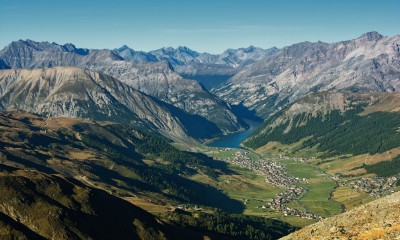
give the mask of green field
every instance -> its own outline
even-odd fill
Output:
[[[234,199],[243,200],[247,199],[245,206],[244,214],[259,215],[266,215],[267,213],[274,212],[269,208],[267,204],[267,200],[273,198],[277,194],[283,191],[283,190],[275,187],[265,182],[265,178],[249,170],[244,169],[234,166],[230,166],[230,168],[241,175],[236,175],[235,178],[223,176],[219,179],[226,182],[226,179],[231,179],[230,182],[223,187],[224,191],[229,196]],[[268,208],[262,209],[264,208],[257,209],[256,206],[264,206]]]
[[[305,163],[301,162],[297,162],[293,160],[278,160],[285,165],[286,168],[293,176],[301,178],[307,178],[308,183],[302,185],[308,189],[307,194],[299,202],[309,211],[324,217],[328,217],[340,213],[341,209],[341,204],[329,198],[334,190],[336,186],[336,182],[330,179],[328,175],[327,175],[316,167],[312,165]]]

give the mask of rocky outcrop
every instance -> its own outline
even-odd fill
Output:
[[[356,208],[344,213],[324,220],[315,224],[308,226],[281,239],[284,240],[289,240],[338,239],[347,239],[351,240],[368,239],[396,239],[400,234],[400,192],[397,192],[391,195]]]
[[[279,50],[276,54],[265,58],[241,70],[227,82],[214,89],[213,92],[226,101],[232,104],[237,104],[241,103],[251,109],[256,109],[259,115],[265,117],[280,110],[284,107],[311,92],[329,91],[334,92],[342,91],[353,92],[392,92],[400,90],[400,36],[385,37],[376,32],[365,34],[354,40],[329,44],[321,42],[312,43],[308,42],[299,43]]]
[[[49,117],[58,116],[86,118],[119,122],[139,126],[147,126],[159,132],[172,139],[187,139],[190,132],[191,126],[186,127],[179,118],[186,116],[172,113],[173,108],[149,96],[132,88],[112,77],[89,70],[84,70],[77,68],[70,68],[58,67],[45,69],[27,70],[6,70],[0,71],[0,108],[5,109],[18,109],[40,114]]]

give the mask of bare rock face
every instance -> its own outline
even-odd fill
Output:
[[[0,108],[5,110],[18,109],[51,117],[57,116],[87,118],[98,120],[106,120],[141,126],[147,126],[173,139],[188,139],[188,127],[184,126],[178,116],[172,113],[168,107],[155,99],[132,88],[112,77],[89,70],[74,68],[57,67],[56,68],[29,70],[6,70],[0,71]]]
[[[231,111],[230,106],[205,90],[198,82],[186,79],[173,71],[171,65],[164,62],[152,63],[142,63],[136,64],[126,61],[114,51],[110,50],[98,50],[80,49],[71,44],[61,45],[45,42],[35,42],[30,40],[24,41],[20,40],[12,43],[0,52],[0,60],[4,61],[4,68],[26,68],[30,69],[59,66],[72,66],[86,69],[87,68],[95,71],[104,73],[118,79],[132,87],[159,99],[180,109],[187,113],[198,116],[212,122],[220,130],[216,130],[212,126],[207,134],[210,136],[223,132],[234,132],[243,129],[244,125]],[[135,58],[139,58],[143,61],[162,61],[161,57],[157,57],[143,53],[130,57]],[[130,51],[126,46],[120,49],[121,54],[128,58]],[[181,52],[189,50],[183,48]],[[182,55],[179,59],[183,59]]]
[[[347,212],[324,220],[315,224],[308,226],[281,239],[284,240],[306,240],[313,239],[317,240],[328,239],[395,239],[400,236],[400,192],[397,192],[391,195],[351,210]]]
[[[320,92],[325,91],[336,92],[340,91],[355,92],[392,92],[400,90],[400,36],[384,37],[375,31],[363,35],[357,39],[330,44],[320,42],[314,43],[304,42],[280,49],[277,53],[243,69],[228,81],[215,88],[212,92],[231,104],[237,104],[242,103],[246,106],[257,111],[260,116],[267,116],[278,111],[284,107],[311,92]]]

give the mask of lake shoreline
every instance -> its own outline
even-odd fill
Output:
[[[217,138],[209,140],[209,142],[205,144],[210,147],[214,147],[233,148],[244,148],[241,146],[241,142],[258,128],[263,122],[261,121],[256,121],[248,119],[243,119],[244,123],[245,121],[249,126],[250,127],[243,131],[225,135],[223,135]]]

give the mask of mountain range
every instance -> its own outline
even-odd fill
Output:
[[[178,108],[190,114],[194,114],[206,119],[217,126],[217,130],[213,127],[203,132],[204,138],[209,138],[221,133],[227,133],[242,130],[246,126],[232,111],[230,105],[222,101],[211,94],[196,81],[185,79],[171,69],[170,64],[164,62],[135,64],[131,62],[125,61],[115,52],[111,50],[95,50],[81,49],[77,48],[71,44],[61,45],[53,43],[42,42],[40,43],[29,40],[25,41],[20,40],[12,43],[0,52],[0,59],[6,63],[7,67],[16,69],[23,68],[30,69],[61,66],[71,66],[94,70],[114,77],[131,86],[160,100],[173,105]]]
[[[166,104],[131,87],[110,76],[87,70],[69,67],[56,67],[52,68],[29,70],[5,70],[0,72],[0,109],[5,110],[23,110],[49,117],[77,117],[89,119],[118,122],[136,126],[145,127],[158,131],[172,139],[188,139],[192,136],[200,138],[204,137],[201,130],[205,130],[218,132],[218,128],[207,120],[184,112],[171,105]],[[196,130],[187,122],[192,119],[197,121],[200,125]]]
[[[376,32],[369,32],[355,39],[331,44],[320,42],[313,43],[305,42],[292,45],[279,50],[273,56],[267,57],[241,70],[226,82],[215,88],[212,92],[231,104],[242,104],[248,108],[256,110],[258,115],[265,117],[282,109],[289,104],[312,92],[328,91],[335,92],[341,91],[352,92],[393,92],[399,90],[400,68],[400,36],[385,37]]]

